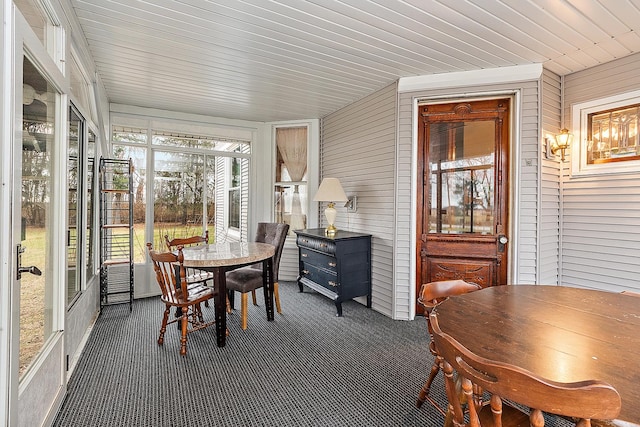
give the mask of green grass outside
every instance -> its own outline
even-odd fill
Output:
[[[22,256],[22,266],[36,265],[42,272],[42,276],[38,276],[27,273],[23,274],[20,283],[20,329],[19,372],[21,376],[26,371],[43,346],[45,337],[44,325],[45,321],[45,290],[47,266],[45,266],[46,232],[45,228],[36,228],[28,227],[26,231],[26,240],[22,242],[25,250]],[[154,248],[165,249],[164,238],[165,234],[169,235],[170,239],[178,237],[187,237],[201,234],[201,228],[192,225],[170,224],[163,223],[155,225],[153,244]],[[135,224],[134,229],[134,263],[146,263],[147,252],[146,243],[144,237],[144,224]],[[114,243],[126,244],[128,240],[127,231],[114,233]],[[215,234],[212,227],[209,231],[211,243]],[[94,259],[98,259],[100,254],[95,254]]]

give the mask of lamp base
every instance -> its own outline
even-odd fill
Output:
[[[336,234],[338,230],[337,229],[333,224],[330,224],[325,230],[325,235],[330,237],[334,237]]]
[[[327,220],[328,225],[325,231],[325,235],[332,237],[336,234],[337,230],[335,226],[333,225],[335,221],[337,213],[336,209],[334,207],[335,204],[332,202],[330,202],[324,212]]]

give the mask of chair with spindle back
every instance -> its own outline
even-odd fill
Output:
[[[438,355],[434,346],[429,318],[429,315],[434,307],[439,303],[452,296],[459,295],[482,289],[479,285],[461,280],[444,280],[426,283],[422,285],[418,299],[418,303],[424,308],[428,331],[430,338],[429,349],[435,358],[428,378],[421,390],[415,404],[419,409],[425,401],[429,401],[436,409],[444,415],[445,411],[434,399],[429,396],[430,389],[433,382],[440,369],[440,363],[438,359]]]
[[[178,246],[187,247],[205,245],[209,243],[209,234],[207,229],[204,236],[200,236],[198,235],[185,238],[179,238],[169,239],[168,235],[164,236],[166,245],[169,251],[175,251]],[[187,283],[201,283],[206,284],[206,282],[213,279],[213,274],[209,272],[191,268],[187,268]]]
[[[165,305],[165,309],[158,339],[158,344],[163,345],[167,325],[176,322],[180,322],[179,326],[181,331],[181,342],[180,351],[181,355],[186,355],[187,334],[206,327],[215,322],[204,322],[201,308],[201,304],[217,295],[217,291],[212,287],[208,287],[201,283],[186,283],[186,271],[183,265],[184,258],[181,245],[177,247],[177,254],[172,252],[157,252],[153,250],[151,243],[147,243],[149,255],[152,260],[157,282],[161,290],[161,299]],[[176,307],[180,313],[179,318],[169,321],[170,307]]]
[[[198,236],[198,235],[185,238],[179,238],[169,239],[169,235],[165,235],[165,243],[170,251],[174,251],[178,246],[189,247],[204,245],[209,244],[209,233],[206,229],[204,236]],[[213,273],[206,271],[193,268],[186,268],[187,275],[186,278],[188,284],[196,284],[201,283],[208,286],[213,287]],[[231,314],[231,306],[227,297],[227,312]],[[208,301],[206,301],[204,306],[208,307],[209,305]]]
[[[558,383],[541,378],[521,368],[508,364],[485,359],[474,354],[441,330],[435,310],[430,316],[435,348],[440,356],[441,368],[444,373],[448,404],[447,420],[457,427],[513,427],[520,426],[543,427],[545,422],[543,412],[573,419],[578,427],[590,427],[590,419],[613,420],[620,413],[621,399],[617,391],[609,384],[596,380],[590,380],[568,383]],[[454,379],[454,369],[461,383],[468,411],[468,422],[465,421],[465,415]],[[482,399],[473,393],[479,389],[492,395],[488,404],[483,404]],[[529,414],[514,406],[506,404],[505,399],[530,408]]]

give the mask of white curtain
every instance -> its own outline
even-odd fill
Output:
[[[276,142],[277,148],[281,156],[288,171],[291,181],[296,182],[301,181],[305,174],[307,167],[307,127],[299,128],[278,128],[276,131]],[[298,190],[298,185],[294,185],[290,226],[291,230],[302,229],[306,228],[306,222],[301,207],[300,196]]]
[[[277,147],[282,157],[289,174],[292,181],[301,181],[306,171],[307,165],[307,127],[302,128],[277,128],[276,134]]]

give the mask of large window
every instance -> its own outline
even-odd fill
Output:
[[[146,145],[147,137],[146,129],[117,127],[113,129],[112,138],[112,157],[118,159],[132,159],[133,165],[133,243],[134,249],[133,258],[135,263],[145,262],[146,258],[146,242],[145,235],[146,213],[146,189],[147,149]]]
[[[87,123],[72,104],[69,109],[68,130],[67,182],[68,188],[67,212],[68,218],[67,237],[67,304],[71,304],[81,292],[81,283],[87,283],[93,276],[95,271],[93,266],[94,254],[94,246],[92,230],[95,226],[94,205],[94,180],[95,134],[87,129]],[[84,272],[81,267],[83,254],[78,249],[82,244],[85,248]]]
[[[85,124],[75,108],[71,106],[69,110],[67,173],[68,196],[67,207],[68,222],[66,239],[67,247],[67,304],[71,303],[80,292],[80,271],[77,267],[80,263],[81,252],[77,250],[82,237],[78,230],[83,230],[82,223],[81,207],[82,199],[79,195],[83,194],[79,178],[82,174],[82,143]]]
[[[213,189],[212,180],[213,174],[207,166],[206,156],[199,154],[191,154],[154,151],[154,247],[164,247],[164,238],[165,234],[170,239],[187,237],[195,235],[203,235],[203,229],[207,229],[210,222],[206,208],[208,199],[212,198],[213,194],[206,190]]]
[[[235,236],[242,236],[241,230],[246,229],[248,190],[248,175],[249,141],[237,139],[209,136],[202,132],[178,132],[147,128],[115,125],[112,130],[113,156],[117,158],[133,158],[134,167],[134,262],[141,263],[146,259],[146,241],[153,242],[154,248],[164,248],[164,236],[171,238],[201,235],[208,229],[211,242],[228,238],[230,229]],[[146,174],[147,156],[152,156],[151,171]],[[148,219],[147,203],[152,203],[153,218]],[[145,226],[150,220],[153,225],[149,230]],[[147,202],[147,190],[153,199]],[[147,182],[146,177],[152,178],[151,186]],[[145,231],[152,234],[145,236]]]
[[[55,219],[52,213],[52,201],[54,153],[60,141],[56,139],[55,119],[59,98],[54,88],[29,60],[24,58],[23,126],[22,130],[21,201],[22,245],[21,266],[34,266],[40,269],[43,275],[23,273],[20,285],[20,308],[19,371],[21,379],[54,331],[54,289],[56,281],[53,274],[52,257],[51,249]]]

